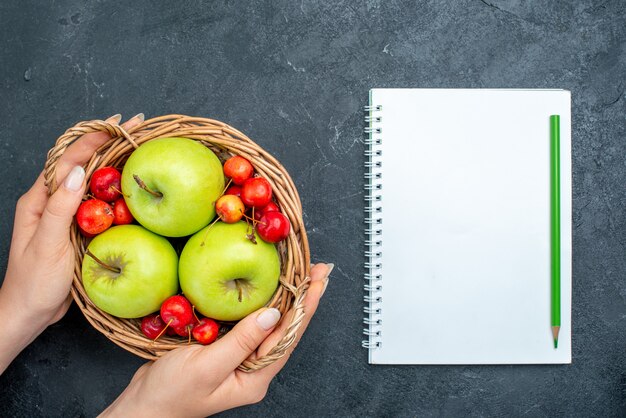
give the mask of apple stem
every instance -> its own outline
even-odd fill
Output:
[[[235,279],[235,285],[238,291],[238,301],[241,302],[242,302],[242,293],[243,291],[241,286],[239,282],[239,279]]]
[[[158,339],[166,330],[173,320],[173,318],[168,321],[168,322],[161,332],[157,335],[153,341],[156,342]]]
[[[156,192],[152,190],[142,181],[138,175],[134,174],[133,177],[134,179],[137,183],[139,187],[149,193],[158,198],[162,198],[163,194],[159,192]]]
[[[116,267],[113,267],[105,263],[98,258],[88,249],[87,249],[85,253],[87,255],[90,257],[97,263],[102,267],[113,272],[118,274],[121,273],[121,269]]]
[[[232,179],[231,177],[222,192],[220,196],[223,196],[226,191],[231,184],[232,183]]]
[[[214,224],[220,220],[220,218],[218,217],[210,224],[204,234],[203,239],[200,246],[202,247],[205,245],[205,241],[208,233],[211,228]]]

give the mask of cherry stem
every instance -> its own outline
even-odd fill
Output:
[[[161,332],[157,335],[153,341],[156,342],[158,339],[166,330],[173,320],[175,318],[171,318]]]
[[[140,188],[151,194],[156,197],[160,198],[163,197],[163,194],[159,192],[156,192],[152,190],[142,181],[138,175],[134,174],[133,177],[134,179],[137,183]]]
[[[223,196],[227,189],[228,189],[232,182],[232,178],[231,178],[226,185],[221,194],[221,196]]]
[[[220,218],[218,217],[210,224],[204,234],[203,239],[200,246],[204,246],[205,245],[205,241],[208,233],[211,228],[214,224],[220,220]]]
[[[191,329],[188,325],[187,329],[188,327],[188,344],[187,342],[188,346],[191,342]]]
[[[251,229],[252,229],[251,233],[253,236],[256,230],[256,224],[255,222],[252,222],[252,226]],[[254,221],[255,207],[252,207],[252,215],[253,221]],[[255,243],[256,245],[256,242]]]
[[[243,290],[239,282],[239,279],[235,279],[235,285],[238,291],[238,301],[241,302],[242,302],[242,296]]]
[[[192,311],[194,316],[199,323],[200,321],[200,320],[197,315],[195,309],[195,305],[192,305]]]
[[[114,191],[119,193],[121,195],[127,198],[129,195],[123,193],[121,190],[114,186],[110,186],[110,189]]]
[[[246,234],[246,238],[254,244],[256,245],[257,244],[256,239],[254,233],[255,230],[253,222],[252,227],[250,231],[250,226],[249,217],[245,217],[245,218],[247,225]],[[253,206],[253,210],[254,212],[254,208]]]
[[[266,223],[248,216],[249,215],[243,214],[241,215],[248,220],[252,221],[253,224],[257,224],[266,225]]]
[[[108,270],[118,274],[121,273],[121,269],[117,267],[113,267],[107,264],[102,261],[97,257],[88,249],[87,249],[85,253],[87,255],[90,257],[97,263],[102,267]]]

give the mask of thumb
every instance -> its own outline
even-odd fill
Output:
[[[226,374],[230,373],[235,369],[246,359],[259,348],[258,347],[271,332],[280,319],[281,315],[279,310],[275,308],[262,308],[246,317],[242,320],[225,335],[216,342],[205,348],[204,354],[207,358],[211,359],[207,364],[219,365],[220,371]]]
[[[49,198],[41,216],[34,239],[39,244],[41,244],[48,248],[53,248],[63,243],[69,239],[69,229],[75,214],[81,202],[84,188],[85,170],[80,166],[75,166],[69,173],[65,179],[61,187]]]

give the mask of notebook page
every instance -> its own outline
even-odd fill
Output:
[[[370,362],[377,364],[488,364],[571,363],[571,141],[570,92],[558,90],[406,89],[372,89],[372,105],[382,105],[383,170],[382,305],[381,347],[370,350]],[[551,114],[561,114],[561,169],[562,321],[558,350],[553,348],[550,324],[550,259],[549,118]]]

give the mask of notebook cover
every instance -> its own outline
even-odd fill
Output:
[[[380,111],[371,111],[371,141],[381,140],[371,160],[381,161],[382,179],[367,184],[380,184],[381,202],[370,202],[369,207],[381,207],[381,224],[370,229],[381,233],[377,260],[368,257],[369,272],[383,276],[378,285],[370,281],[366,298],[369,361],[374,364],[514,364],[571,362],[571,92],[560,90],[450,89],[373,89],[370,93],[371,106],[381,106]],[[558,348],[554,350],[550,324],[550,208],[549,117],[552,113],[561,115],[561,274],[562,322]]]

